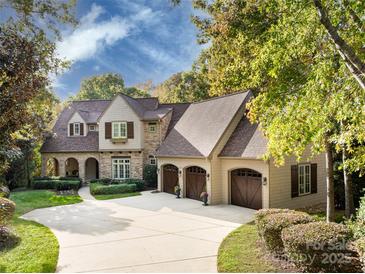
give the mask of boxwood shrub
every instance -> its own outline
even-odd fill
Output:
[[[118,179],[103,178],[101,179],[96,179],[91,181],[92,184],[95,183],[101,184],[106,186],[109,185],[128,184],[135,184],[137,189],[137,191],[142,191],[145,187],[145,181],[140,179],[132,179],[134,178],[120,180]]]
[[[267,216],[271,214],[282,213],[295,213],[296,211],[288,209],[274,208],[271,208],[267,209],[262,209],[258,210],[255,214],[255,222],[259,236],[262,237],[264,228],[262,220]]]
[[[4,249],[15,246],[19,241],[20,240],[14,232],[9,228],[3,225],[0,225],[0,251],[2,251]]]
[[[59,191],[64,190],[78,190],[81,186],[81,182],[78,180],[34,180],[33,183],[33,188],[36,189],[55,189]]]
[[[347,257],[350,253],[348,246],[349,240],[351,236],[350,231],[345,225],[333,223],[319,222],[313,222],[311,223],[294,225],[283,229],[281,236],[286,252],[290,259],[299,267],[301,267],[310,272],[342,272],[343,269],[347,261]]]
[[[15,203],[12,201],[6,198],[0,198],[0,225],[4,225],[8,223],[11,219],[15,211]]]
[[[68,177],[52,176],[41,176],[37,177],[33,177],[33,181],[38,181],[42,180],[51,181],[59,180],[66,181],[77,181],[81,182],[81,179],[77,177]]]
[[[97,195],[114,194],[118,194],[134,192],[138,189],[137,188],[135,184],[125,184],[127,183],[121,184],[117,184],[105,185],[98,183],[91,183],[90,186],[90,191],[92,195]]]
[[[155,165],[145,165],[143,171],[143,177],[146,183],[149,187],[152,187],[157,188],[157,166]]]
[[[289,212],[285,213],[280,213],[270,214],[265,217],[261,219],[262,231],[262,238],[264,241],[266,248],[271,252],[275,253],[279,253],[283,252],[284,246],[281,237],[281,233],[284,228],[297,224],[302,224],[312,222],[314,221],[313,218],[306,213],[302,212]]]

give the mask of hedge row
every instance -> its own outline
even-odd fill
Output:
[[[114,194],[118,194],[136,192],[137,188],[136,184],[129,184],[125,183],[115,184],[106,185],[94,182],[90,184],[90,191],[92,195],[97,195]]]
[[[145,187],[145,181],[140,179],[125,179],[121,180],[106,178],[102,178],[104,179],[96,179],[91,181],[92,184],[95,183],[108,186],[109,185],[129,184],[133,184],[136,185],[137,192],[138,191],[142,191]]]
[[[39,181],[43,180],[50,181],[55,181],[59,180],[64,181],[77,181],[81,182],[81,179],[77,177],[69,177],[53,176],[40,176],[38,177],[33,177],[33,181]]]
[[[350,231],[345,225],[333,223],[317,222],[310,216],[307,213],[285,209],[268,209],[260,210],[256,215],[256,222],[259,234],[265,245],[269,251],[275,254],[279,253],[285,255],[296,265],[306,271],[313,272],[355,272],[359,270],[360,266],[359,262],[355,257],[354,253],[349,247],[349,241],[351,237]]]
[[[36,189],[55,189],[59,191],[66,190],[77,190],[81,187],[81,183],[78,179],[77,181],[73,180],[34,180],[33,183],[33,188]]]

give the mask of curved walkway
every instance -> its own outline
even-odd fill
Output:
[[[219,244],[228,233],[240,225],[251,220],[254,210],[228,205],[209,206],[205,207],[198,201],[187,199],[176,199],[172,194],[144,192],[139,196],[103,201],[95,200],[89,193],[88,187],[83,187],[79,192],[85,201],[79,204],[40,209],[27,213],[23,218],[36,221],[50,227],[58,239],[60,246],[60,251],[57,271],[62,272],[216,272],[216,258]]]

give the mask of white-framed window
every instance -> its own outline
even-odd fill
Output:
[[[74,123],[74,135],[80,135],[80,123]]]
[[[157,130],[157,124],[155,123],[149,123],[148,126],[148,131],[152,133],[155,133]]]
[[[130,159],[128,158],[113,158],[112,161],[112,175],[113,179],[125,179],[130,178]]]
[[[125,122],[112,122],[112,138],[127,138],[127,123]]]
[[[311,168],[310,164],[301,164],[299,165],[298,166],[298,179],[299,195],[303,195],[310,194],[311,192]]]
[[[155,156],[151,155],[149,157],[149,164],[152,165],[156,165],[157,164],[157,160],[156,160]]]
[[[96,131],[96,126],[94,125],[89,125],[89,131]]]

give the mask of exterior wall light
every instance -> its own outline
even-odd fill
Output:
[[[159,174],[160,170],[160,168],[157,168],[157,174]]]
[[[267,177],[263,177],[262,182],[263,185],[267,185]]]
[[[206,176],[209,181],[210,176],[209,172],[208,174],[207,172]]]
[[[178,172],[179,176],[181,176],[182,172],[180,168]]]

